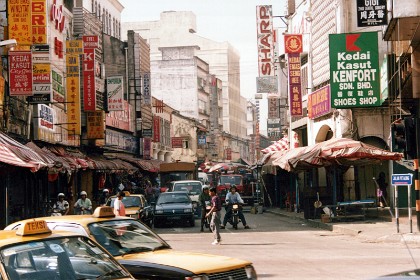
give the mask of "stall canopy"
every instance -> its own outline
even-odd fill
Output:
[[[289,150],[289,141],[287,137],[284,137],[282,138],[266,148],[260,151],[264,154],[267,154],[273,152],[287,150]]]
[[[28,168],[33,172],[35,172],[42,168],[44,168],[53,163],[47,162],[43,160],[41,156],[31,149],[13,139],[6,134],[0,131],[0,161],[10,165]]]
[[[288,151],[273,161],[272,164],[278,166],[283,169],[289,171],[296,171],[308,169],[315,167],[322,167],[334,165],[341,165],[350,166],[355,165],[375,164],[381,161],[388,160],[393,160],[397,161],[403,159],[403,154],[401,153],[387,151],[358,141],[346,138],[335,138],[314,145],[296,148]]]
[[[218,163],[212,166],[209,170],[209,172],[222,171],[235,171],[242,168],[247,168],[247,165],[241,163],[227,162],[225,163]]]

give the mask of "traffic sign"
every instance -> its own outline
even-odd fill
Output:
[[[410,174],[392,174],[392,185],[412,185],[412,179],[413,175],[409,173]]]

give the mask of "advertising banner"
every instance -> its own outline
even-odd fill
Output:
[[[272,12],[272,5],[261,5],[256,7],[257,34],[257,39],[258,55],[259,77],[268,76],[274,76],[274,42],[273,35]]]
[[[330,100],[330,88],[329,86],[325,86],[315,91],[309,95],[308,96],[308,105],[307,103],[308,116],[310,119],[314,119],[318,117],[322,116],[330,112],[331,111]]]
[[[331,108],[358,108],[380,106],[380,74],[378,52],[378,32],[363,32],[365,33],[333,34],[329,34],[330,68],[331,102]]]
[[[25,0],[14,0],[12,1],[7,1],[8,15],[8,31],[9,37],[17,40],[18,45],[32,45],[32,28],[31,5],[31,1]]]
[[[300,53],[289,53],[288,56],[289,78],[289,92],[290,108],[290,112],[291,116],[302,116],[303,114],[302,102],[301,81],[301,68]]]
[[[29,96],[33,95],[33,90],[32,86],[33,82],[32,56],[31,51],[9,51],[9,92],[10,96]]]
[[[74,135],[81,135],[81,106],[80,101],[81,97],[80,90],[80,55],[83,54],[83,44],[82,40],[70,40],[66,42],[66,70],[67,74],[66,83],[66,91],[67,93],[66,97],[67,103],[67,112],[69,137],[70,139],[74,137]]]
[[[90,139],[104,139],[105,137],[105,118],[104,113],[103,111],[99,111],[97,112],[87,112],[87,138]]]
[[[123,105],[124,98],[123,97],[123,76],[117,76],[115,77],[108,77],[106,81],[107,85],[108,106],[108,110],[111,111],[120,111],[124,110]]]
[[[152,143],[151,138],[144,138],[143,141],[143,159],[149,160],[150,158],[151,160],[152,148]]]

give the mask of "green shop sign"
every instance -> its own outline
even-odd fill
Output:
[[[339,34],[329,34],[330,68],[331,100],[331,108],[337,108],[372,107],[381,105],[380,96],[380,75],[378,53],[378,32],[365,32],[363,33]]]

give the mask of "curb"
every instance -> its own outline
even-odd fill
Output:
[[[295,220],[298,220],[306,224],[311,227],[324,229],[330,231],[358,237],[376,242],[402,243],[420,244],[420,234],[416,233],[398,233],[390,234],[378,237],[374,237],[367,235],[359,229],[353,229],[335,224],[329,223],[325,223],[311,219],[306,219],[297,216],[284,214],[283,213],[266,209],[265,212]]]

